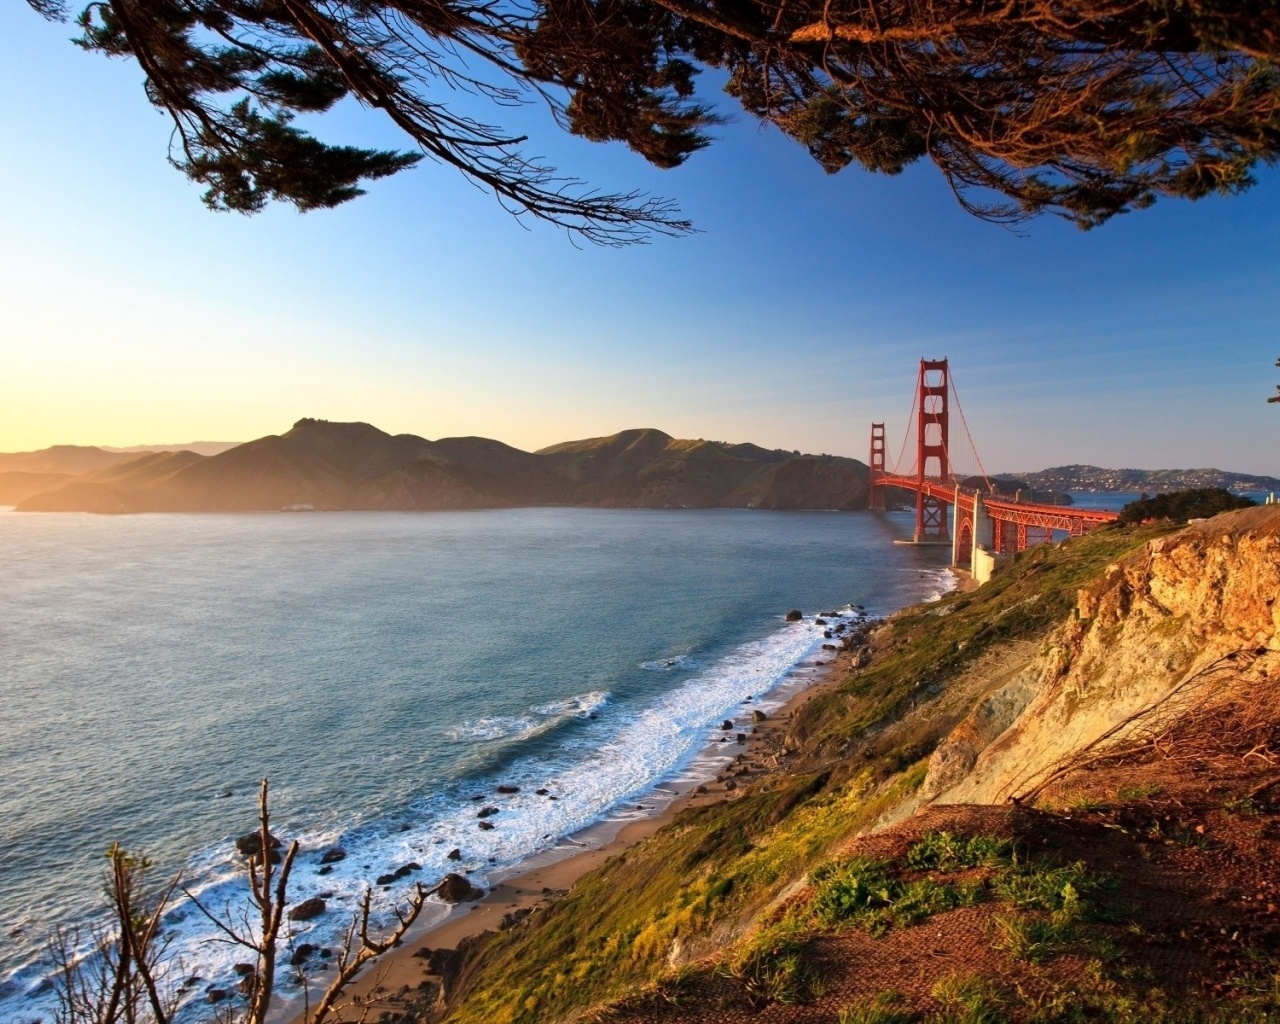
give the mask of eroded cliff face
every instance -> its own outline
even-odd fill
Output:
[[[1020,673],[982,701],[933,753],[921,796],[935,803],[998,803],[1026,795],[1061,766],[1164,715],[1189,713],[1181,697],[1193,689],[1203,697],[1248,675],[1265,675],[1274,659],[1259,655],[1280,649],[1280,506],[1266,506],[1217,517],[1155,541],[1107,570],[1099,580],[1079,592],[1074,618],[1051,633],[1043,650]]]

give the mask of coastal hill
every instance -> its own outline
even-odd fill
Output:
[[[996,479],[1017,477],[1039,491],[1138,491],[1159,492],[1203,488],[1220,488],[1233,491],[1280,491],[1280,478],[1231,472],[1212,468],[1148,470],[1136,469],[1109,469],[1088,465],[1068,465],[1039,471],[999,475]]]
[[[622,1024],[957,1024],[962,1021],[1014,1024],[1237,1024],[1274,1022],[1280,1009],[1280,699],[1280,506],[1227,513],[1180,529],[1176,523],[1107,527],[1057,545],[1039,545],[1007,561],[988,583],[836,637],[832,680],[778,719],[752,712],[759,731],[665,828],[580,877],[564,896],[553,894],[451,949],[418,949],[399,999],[381,1003],[391,1020],[529,1024],[589,1020]]]
[[[411,434],[391,435],[368,424],[302,419],[286,433],[257,439],[207,457],[192,451],[122,454],[87,448],[63,457],[38,453],[0,457],[0,503],[14,503],[20,511],[81,511],[115,513],[157,511],[268,510],[403,510],[464,509],[545,505],[586,505],[608,507],[750,507],[766,509],[849,509],[866,507],[866,467],[853,459],[763,449],[754,445],[678,439],[654,429],[629,430],[607,437],[568,442],[530,453],[489,439],[472,437],[429,440]]]
[[[193,451],[201,455],[211,455],[235,446],[229,442],[195,442],[188,444],[165,446],[141,446],[130,448],[119,448],[73,445],[58,445],[32,452],[0,453],[0,505],[15,505],[34,495],[52,491],[75,480],[86,480],[90,474],[137,460],[145,453],[160,452]]]

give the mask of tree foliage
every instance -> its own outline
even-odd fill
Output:
[[[1268,403],[1280,403],[1280,385],[1276,385],[1277,394],[1267,399]],[[1276,366],[1280,369],[1280,360],[1277,360]]]
[[[1120,522],[1127,524],[1166,519],[1184,521],[1194,518],[1209,518],[1222,512],[1252,507],[1258,503],[1247,497],[1238,495],[1221,488],[1197,488],[1157,495],[1125,504],[1120,514]]]
[[[205,201],[216,208],[251,212],[278,198],[306,209],[335,205],[360,193],[360,183],[410,167],[424,155],[454,167],[494,194],[514,212],[544,218],[598,241],[630,241],[649,232],[688,229],[666,202],[582,191],[518,150],[523,139],[473,119],[441,99],[465,90],[503,105],[541,96],[568,130],[591,140],[623,142],[658,167],[675,167],[706,143],[716,115],[694,95],[698,69],[713,66],[727,74],[727,91],[747,110],[801,144],[830,173],[852,164],[890,175],[925,157],[937,165],[966,210],[988,219],[1011,223],[1048,211],[1088,228],[1165,196],[1190,198],[1239,192],[1253,183],[1252,170],[1280,154],[1280,7],[1272,0],[95,0],[80,13],[81,46],[113,56],[134,57],[146,74],[147,97],[175,123],[174,163],[206,188]],[[399,153],[324,144],[291,123],[298,114],[323,112],[348,95],[380,111],[406,133],[416,152]],[[57,17],[59,0],[27,0],[42,14]]]

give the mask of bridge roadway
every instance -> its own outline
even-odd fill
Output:
[[[1046,529],[1059,530],[1078,535],[1097,525],[1118,520],[1119,516],[1117,512],[1095,509],[1024,502],[1003,496],[987,495],[982,498],[982,503],[993,517],[1009,522]],[[971,505],[973,495],[961,488],[958,479],[950,482],[917,478],[877,472],[871,480],[872,484],[908,490],[951,504],[956,504],[958,492],[960,503]]]
[[[928,538],[917,535],[916,542],[951,543],[952,564],[966,568],[983,583],[994,567],[994,556],[1024,550],[1032,543],[1050,541],[1055,530],[1079,537],[1097,526],[1119,519],[1118,513],[1104,510],[1034,503],[963,488],[958,481],[911,477],[873,470],[870,480],[871,486],[885,488],[891,487],[916,493],[920,499],[954,506],[952,537],[945,537],[945,515],[940,524],[942,530]]]

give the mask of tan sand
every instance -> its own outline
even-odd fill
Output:
[[[554,853],[532,858],[535,865],[500,882],[480,900],[456,906],[444,921],[408,936],[402,945],[371,965],[348,989],[338,1022],[377,1021],[383,1012],[399,1013],[424,983],[434,979],[424,958],[416,954],[423,949],[454,949],[461,940],[499,927],[506,914],[564,896],[581,877],[614,856],[653,835],[685,809],[730,800],[743,791],[734,783],[727,787],[726,771],[733,764],[724,767],[716,778],[699,783],[684,781],[681,795],[651,815],[626,823],[604,843],[549,863],[536,863]],[[849,653],[822,651],[799,678],[801,688],[762,722],[742,723],[736,731],[748,732],[747,743],[734,746],[736,762],[758,765],[750,780],[786,772],[787,755],[782,751],[782,740],[788,719],[798,708],[849,674],[856,656]],[[301,1012],[290,1015],[288,1024],[306,1024]],[[739,718],[750,715],[753,706],[743,703]],[[722,753],[714,742],[707,747],[710,754]],[[585,836],[602,828],[596,825]]]

